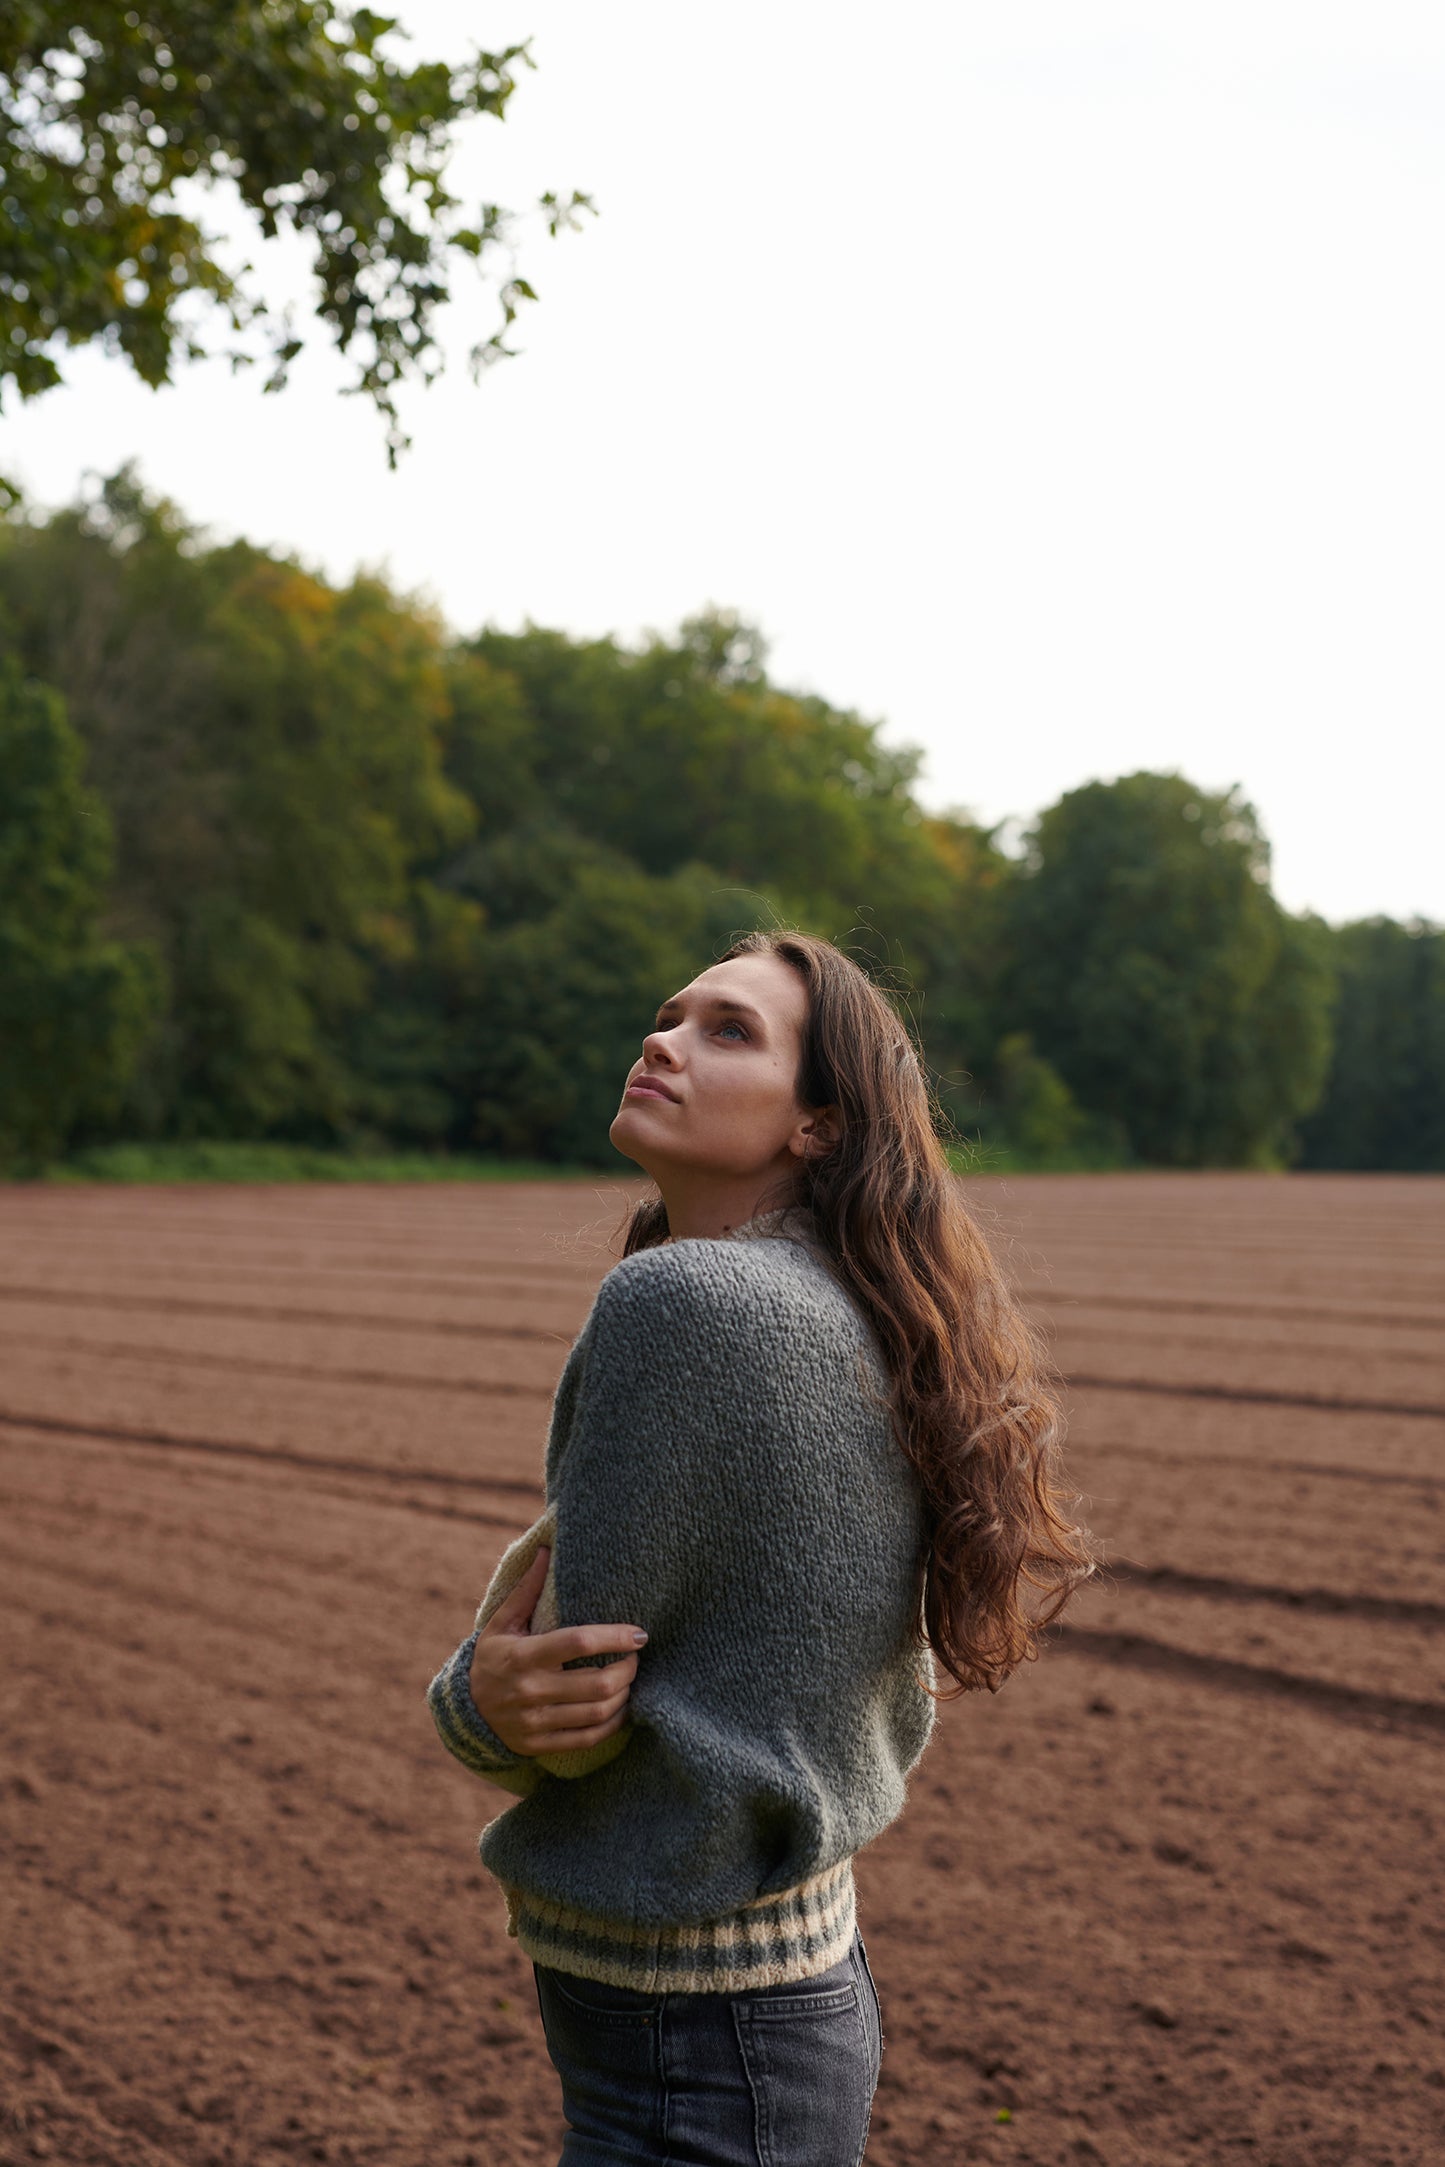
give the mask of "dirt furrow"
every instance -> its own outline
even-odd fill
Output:
[[[42,1288],[11,1282],[0,1285],[0,1304],[53,1308],[72,1313],[92,1310],[261,1322],[270,1328],[303,1324],[430,1337],[445,1335],[538,1342],[567,1349],[571,1335],[556,1326],[515,1322],[490,1323],[482,1317],[400,1316],[393,1309],[359,1310],[353,1303],[333,1308],[251,1303],[166,1294],[75,1291]]]
[[[1160,1675],[1189,1678],[1237,1694],[1290,1701],[1309,1710],[1349,1722],[1445,1742],[1445,1704],[1352,1687],[1266,1665],[1256,1665],[1168,1643],[1140,1633],[1107,1628],[1071,1626],[1063,1628],[1057,1646],[1065,1653],[1083,1653],[1093,1660],[1126,1665]]]
[[[541,1501],[541,1484],[522,1478],[470,1474],[415,1465],[399,1468],[260,1445],[243,1440],[175,1434],[162,1431],[125,1429],[57,1420],[13,1410],[0,1410],[0,1424],[6,1428],[99,1440],[121,1447],[139,1446],[199,1454],[212,1454],[331,1475],[342,1474],[389,1486],[435,1485],[452,1489],[503,1492]]]

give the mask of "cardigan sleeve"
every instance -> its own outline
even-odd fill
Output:
[[[820,1506],[811,1456],[797,1453],[775,1397],[777,1319],[760,1314],[747,1257],[722,1241],[699,1241],[639,1252],[613,1269],[601,1286],[589,1323],[587,1359],[576,1380],[571,1419],[549,1439],[547,1489],[556,1524],[552,1563],[558,1623],[627,1622],[647,1629],[623,1729],[593,1751],[610,1759],[647,1732],[650,1748],[661,1734],[751,1725],[757,1681],[747,1677],[749,1652],[780,1628],[787,1649],[764,1658],[774,1680],[782,1658],[785,1700],[804,1673],[796,1632],[818,1561],[810,1532]],[[556,1756],[545,1764],[557,1774],[590,1773],[583,1756]]]
[[[698,1440],[726,1418],[726,1395],[744,1390],[743,1319],[726,1314],[726,1296],[676,1248],[661,1247],[627,1258],[602,1281],[585,1331],[586,1357],[572,1380],[568,1422],[555,1428],[547,1446],[547,1493],[557,1532],[553,1556],[559,1623],[626,1621],[649,1630],[643,1661],[656,1665],[655,1627],[667,1627],[673,1598],[706,1560],[687,1553],[688,1500],[681,1495],[705,1472]]]
[[[437,1673],[428,1689],[427,1699],[438,1734],[449,1751],[472,1772],[522,1797],[534,1790],[538,1777],[527,1756],[519,1755],[505,1745],[475,1707],[470,1688],[470,1668],[480,1627],[475,1628]]]
[[[680,1781],[695,1781],[700,1768],[758,1748],[764,1734],[806,1731],[816,1686],[816,1637],[854,1640],[859,1582],[839,1544],[850,1533],[866,1542],[868,1513],[832,1448],[840,1361],[854,1358],[825,1307],[776,1306],[742,1245],[696,1240],[636,1253],[607,1274],[558,1388],[546,1459],[547,1513],[503,1556],[478,1616],[480,1626],[547,1539],[552,1557],[532,1627],[628,1622],[647,1629],[623,1726],[592,1749],[503,1760],[473,1726],[463,1731],[466,1765],[510,1788],[583,1778],[615,1761],[627,1767],[645,1738],[648,1756],[676,1757]],[[437,1726],[455,1753],[460,1695],[444,1698]],[[617,1661],[615,1653],[574,1659],[571,1667]]]
[[[471,1701],[469,1673],[477,1633],[522,1578],[543,1542],[550,1548],[549,1567],[532,1618],[533,1631],[587,1623],[637,1623],[650,1630],[637,1675],[665,1667],[666,1651],[650,1618],[666,1618],[662,1594],[689,1571],[677,1548],[678,1520],[666,1505],[676,1475],[657,1425],[687,1392],[707,1323],[694,1299],[673,1287],[678,1270],[670,1253],[651,1252],[618,1266],[604,1281],[558,1384],[547,1448],[547,1510],[502,1554],[478,1610],[474,1630],[433,1679],[427,1698],[441,1740],[464,1765],[485,1779],[527,1797],[546,1776],[576,1781],[623,1754],[634,1732],[631,1711],[617,1731],[590,1748],[520,1756],[504,1746]],[[574,1659],[564,1667],[605,1666],[621,1658],[617,1652]]]

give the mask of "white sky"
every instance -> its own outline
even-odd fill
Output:
[[[1080,0],[897,0],[887,12],[841,0],[735,0],[723,11],[654,0],[510,0],[500,8],[394,0],[419,56],[531,34],[539,72],[524,75],[505,125],[477,123],[458,171],[472,192],[516,204],[548,187],[589,189],[602,212],[580,235],[529,244],[522,265],[543,296],[518,324],[525,355],[471,384],[463,355],[488,318],[480,295],[455,310],[448,376],[404,405],[415,448],[389,475],[378,422],[329,353],[306,361],[281,399],[211,363],[157,395],[91,354],[68,357],[68,387],[4,416],[0,463],[44,503],[134,454],[146,480],[216,531],[284,545],[337,578],[366,562],[437,601],[458,629],[531,620],[585,634],[667,627],[708,600],[738,607],[770,637],[774,675],[885,721],[887,738],[924,746],[923,802],[1024,818],[1085,778],[1176,767],[1208,789],[1241,782],[1274,845],[1276,890],[1292,909],[1445,917],[1442,583],[1445,555],[1445,12],[1386,0],[1109,5]]]

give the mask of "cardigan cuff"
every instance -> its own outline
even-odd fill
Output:
[[[470,1668],[480,1629],[474,1629],[432,1681],[426,1696],[441,1740],[456,1757],[478,1772],[531,1767],[532,1757],[513,1752],[497,1735],[475,1706],[470,1689]]]

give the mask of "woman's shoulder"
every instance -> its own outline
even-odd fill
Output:
[[[757,1253],[764,1245],[711,1238],[673,1239],[624,1257],[603,1277],[597,1299],[613,1311],[640,1310],[679,1304],[700,1314],[746,1302],[761,1278],[769,1276]]]
[[[664,1325],[722,1337],[734,1344],[752,1328],[770,1338],[790,1328],[835,1324],[855,1340],[858,1321],[855,1307],[817,1245],[772,1219],[754,1239],[752,1227],[739,1232],[749,1237],[689,1238],[670,1241],[623,1258],[602,1280],[596,1307],[610,1325],[630,1322],[643,1329]]]

